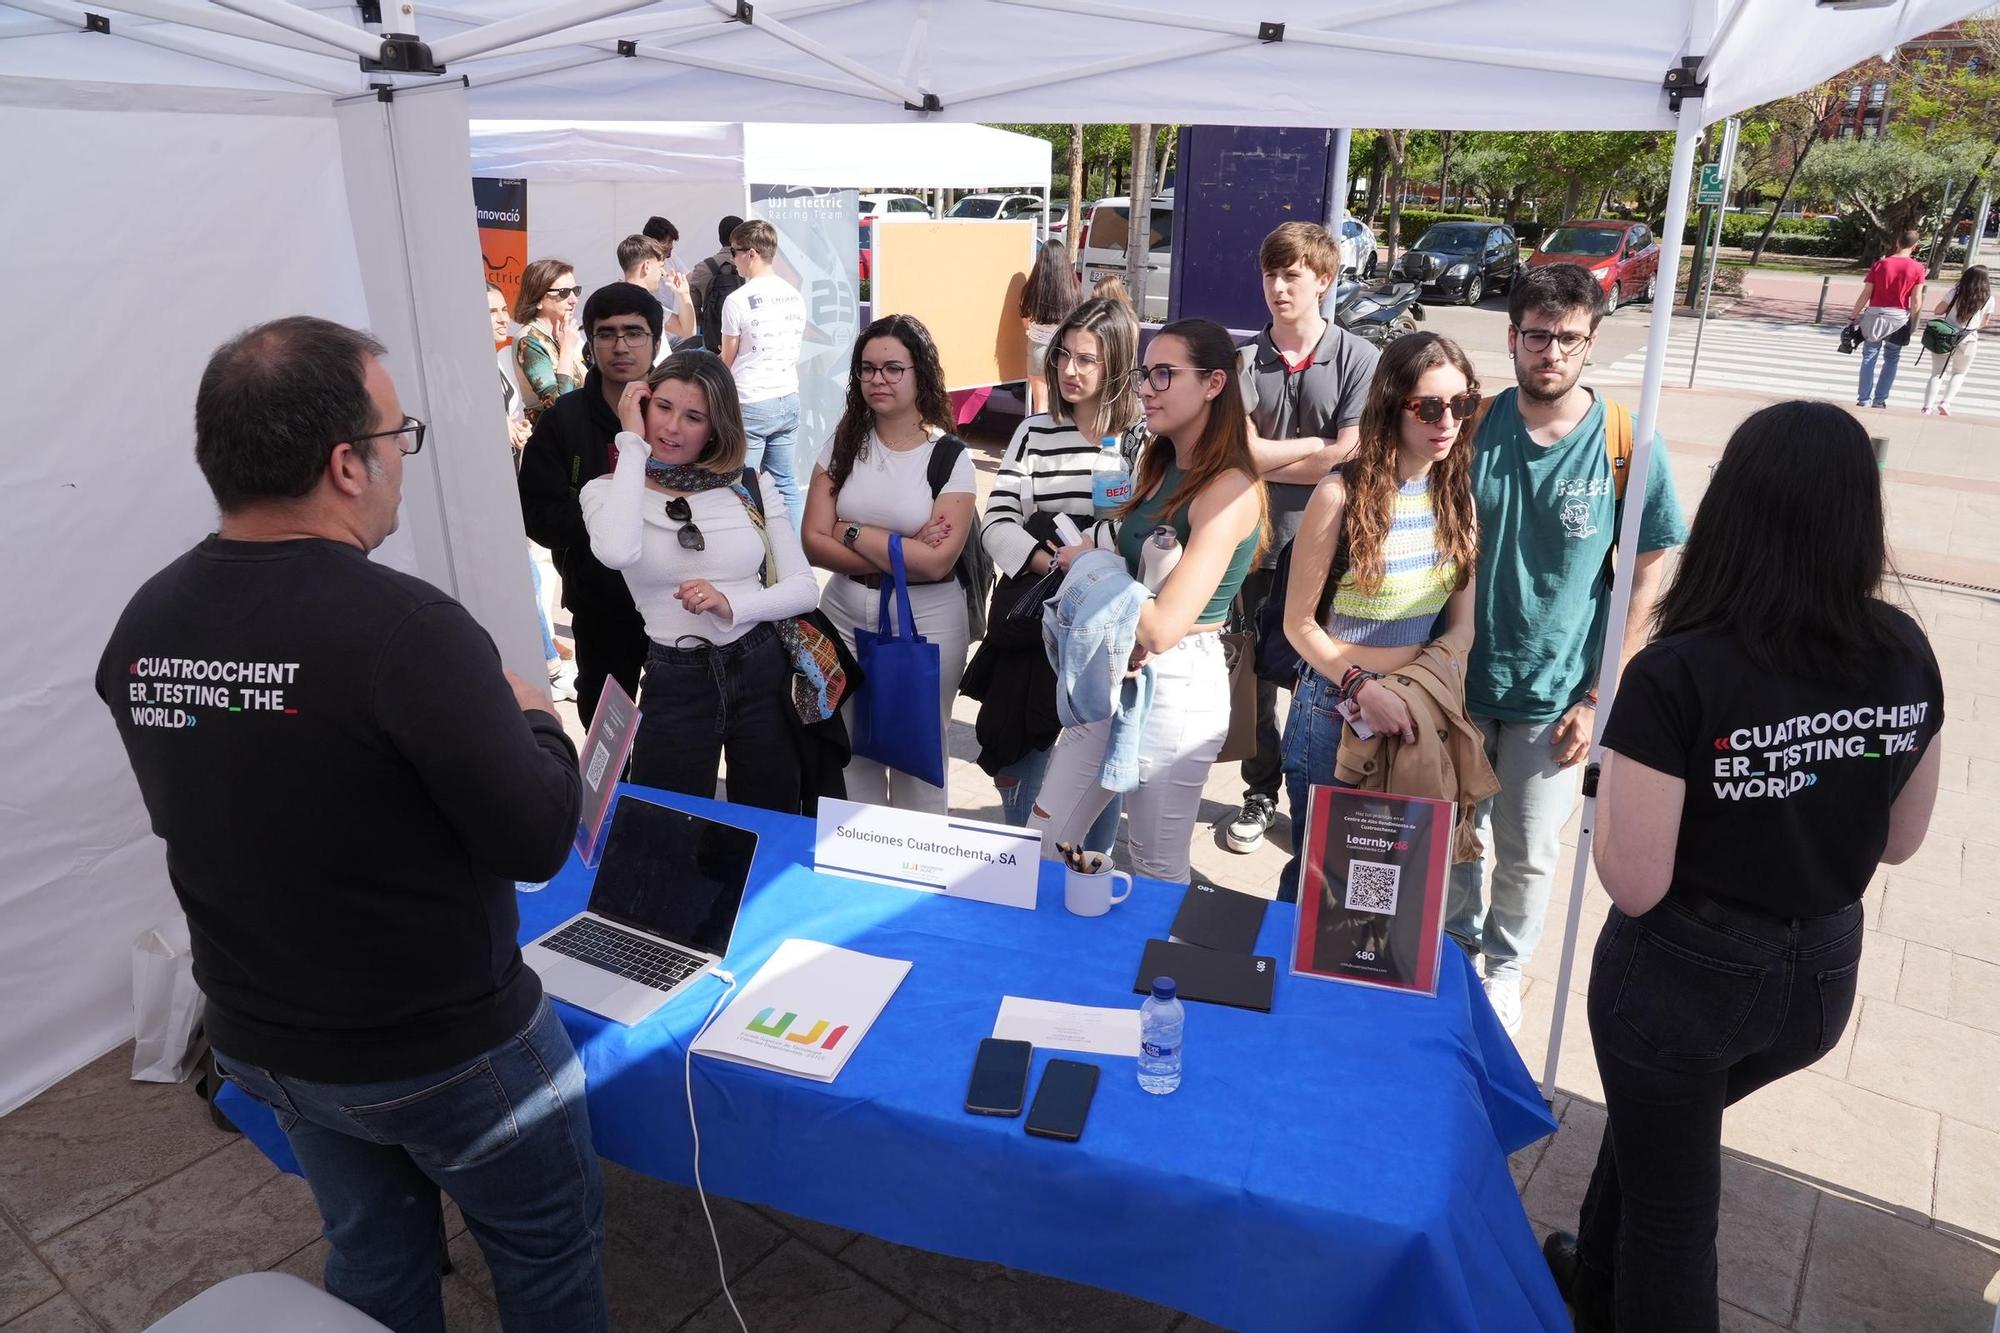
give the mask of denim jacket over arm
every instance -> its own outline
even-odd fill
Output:
[[[1057,678],[1057,714],[1066,727],[1110,721],[1110,733],[1099,783],[1110,792],[1131,791],[1138,783],[1137,748],[1153,693],[1154,673],[1150,664],[1143,664],[1136,676],[1128,676],[1128,664],[1135,646],[1140,607],[1153,594],[1127,573],[1123,559],[1110,551],[1090,551],[1076,558],[1056,595],[1044,602],[1043,639]]]

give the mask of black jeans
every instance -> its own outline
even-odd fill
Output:
[[[1276,716],[1277,686],[1259,677],[1256,685],[1255,754],[1240,763],[1246,798],[1261,794],[1277,804],[1283,782],[1283,750]],[[1273,587],[1275,571],[1271,569],[1253,569],[1246,573],[1239,592],[1236,610],[1240,625],[1249,632],[1255,633],[1259,613],[1269,596],[1284,597],[1284,589]]]
[[[1596,945],[1588,1002],[1590,1028],[1608,1109],[1608,1124],[1579,1219],[1580,1271],[1573,1292],[1579,1316],[1614,1311],[1618,1333],[1704,1333],[1718,1328],[1716,1237],[1719,1205],[1721,1124],[1724,1108],[1757,1089],[1816,1061],[1838,1043],[1852,1012],[1864,921],[1860,903],[1824,917],[1781,919],[1734,905],[1674,893],[1641,917],[1627,917],[1614,907]]]
[[[571,628],[574,639],[577,672],[575,682],[579,717],[584,727],[590,727],[607,678],[615,678],[630,695],[636,698],[650,645],[643,621],[636,613],[571,612]]]
[[[801,808],[798,737],[789,699],[790,663],[773,627],[766,622],[734,642],[718,646],[687,638],[679,648],[653,643],[647,658],[631,771],[634,783],[690,795],[714,798],[720,761],[727,752],[729,801],[796,815]]]

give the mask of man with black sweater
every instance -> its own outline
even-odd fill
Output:
[[[576,693],[579,716],[587,726],[592,720],[607,677],[614,678],[635,699],[649,646],[644,624],[621,573],[607,568],[593,556],[578,497],[583,484],[610,472],[615,464],[614,439],[621,428],[616,407],[626,385],[649,375],[662,333],[663,313],[659,300],[638,285],[619,281],[596,290],[585,304],[582,321],[594,362],[582,386],[563,396],[540,415],[524,451],[517,481],[527,537],[548,549],[562,580],[561,604],[570,611],[577,661]]]
[[[213,354],[196,395],[196,458],[221,510],[221,529],[147,581],[124,610],[99,665],[96,688],[113,713],[188,923],[219,1069],[274,1111],[314,1192],[329,1242],[327,1290],[395,1330],[441,1330],[441,1190],[457,1201],[489,1264],[506,1326],[598,1330],[608,1327],[602,1279],[603,1189],[585,1110],[583,1072],[564,1030],[518,948],[514,881],[546,879],[563,865],[579,812],[577,761],[544,687],[507,674],[487,633],[446,593],[366,558],[396,527],[405,456],[421,450],[426,427],[403,412],[374,339],[325,320],[293,316],[251,329]]]

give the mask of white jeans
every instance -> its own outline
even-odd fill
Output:
[[[917,586],[910,590],[917,632],[939,648],[941,737],[948,739],[953,701],[966,664],[969,642],[967,613],[962,586],[955,582]],[[940,787],[856,755],[843,771],[848,800],[936,814],[949,814],[949,787]],[[879,593],[842,575],[834,575],[823,590],[821,608],[840,633],[850,652],[854,650],[856,626],[875,630],[878,624]],[[844,723],[852,727],[852,701],[842,708]],[[948,785],[950,761],[947,742],[944,763]],[[892,599],[891,615],[897,615]]]
[[[1229,678],[1219,633],[1191,633],[1172,649],[1151,658],[1157,684],[1138,745],[1139,786],[1124,797],[1132,873],[1169,882],[1188,882],[1191,844],[1205,780],[1227,736],[1231,714]],[[1080,843],[1113,795],[1097,783],[1111,731],[1109,721],[1064,729],[1055,746],[1029,824],[1043,833],[1042,856],[1057,860],[1056,843]]]
[[[1942,405],[1948,412],[1968,373],[1976,354],[1979,340],[1978,336],[1968,336],[1962,340],[1948,356],[1933,355],[1933,370],[1927,382],[1924,406],[1927,410],[1939,405],[1939,395],[1942,390]]]

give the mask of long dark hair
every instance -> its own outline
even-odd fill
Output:
[[[1063,321],[1079,303],[1078,280],[1068,262],[1066,246],[1052,242],[1041,244],[1034,263],[1023,287],[1018,306],[1019,314],[1034,324],[1054,324]]]
[[[1471,391],[1480,386],[1470,360],[1456,342],[1439,334],[1417,333],[1393,341],[1378,361],[1359,423],[1359,440],[1347,495],[1345,519],[1354,585],[1363,595],[1377,592],[1385,575],[1385,555],[1398,487],[1397,463],[1406,402],[1425,373],[1448,364],[1463,374]],[[1433,466],[1428,477],[1440,553],[1456,567],[1460,588],[1475,569],[1479,548],[1479,529],[1469,476],[1474,444],[1474,420],[1470,417],[1459,422],[1459,433],[1450,452]]]
[[[1752,413],[1732,434],[1697,513],[1676,576],[1656,611],[1657,632],[1662,636],[1700,630],[1728,633],[1756,665],[1777,675],[1851,685],[1860,683],[1871,658],[1899,650],[1880,591],[1888,564],[1880,473],[1866,431],[1851,414],[1831,404],[1793,400]]]
[[[1950,312],[1955,322],[1962,326],[1966,325],[1983,310],[1992,293],[1988,270],[1982,265],[1965,268],[1954,291],[1954,297]]]
[[[917,378],[916,406],[923,423],[949,434],[955,422],[937,348],[926,327],[914,317],[897,314],[878,318],[860,332],[853,345],[845,407],[835,431],[828,473],[834,492],[841,490],[875,425],[875,418],[863,395],[860,370],[863,348],[874,339],[888,336],[901,342],[910,358],[912,372]]]
[[[1202,373],[1221,371],[1226,379],[1222,390],[1209,404],[1204,430],[1191,451],[1192,464],[1161,510],[1170,514],[1188,505],[1210,483],[1231,470],[1240,470],[1253,479],[1259,475],[1248,446],[1248,425],[1239,378],[1237,350],[1227,330],[1210,319],[1192,318],[1174,321],[1161,328],[1155,338],[1174,336],[1186,343],[1193,366]],[[1158,488],[1174,458],[1174,445],[1169,437],[1155,435],[1140,454],[1131,498],[1117,515],[1125,519]],[[1268,536],[1268,513],[1263,486],[1256,486],[1260,510],[1256,533],[1257,555],[1261,555]]]

